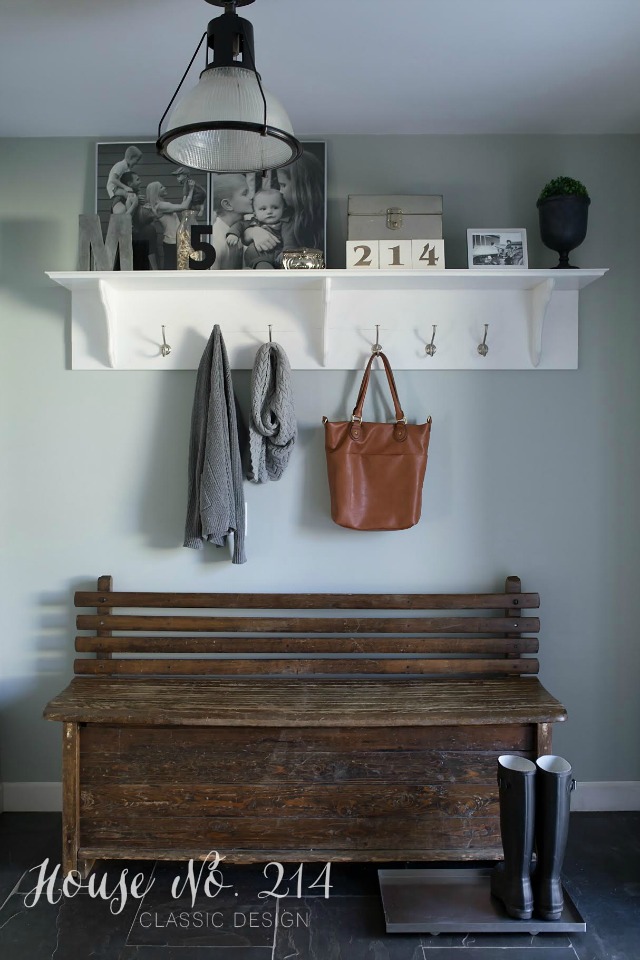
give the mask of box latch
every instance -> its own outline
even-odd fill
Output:
[[[403,222],[403,212],[401,208],[397,207],[389,207],[387,210],[387,217],[386,222],[387,228],[392,230],[401,229]]]

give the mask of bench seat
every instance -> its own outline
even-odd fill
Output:
[[[201,678],[193,680],[161,678],[122,678],[76,677],[62,693],[49,702],[44,715],[46,719],[87,723],[134,725],[301,727],[371,727],[438,726],[513,723],[553,723],[566,719],[566,710],[542,685],[536,677],[512,677],[473,680],[405,679],[377,680],[282,679],[228,680]]]

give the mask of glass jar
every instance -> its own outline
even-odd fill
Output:
[[[180,270],[190,270],[189,259],[199,260],[203,259],[203,251],[194,252],[191,243],[191,227],[199,222],[196,210],[190,209],[180,213],[180,223],[176,232],[176,246],[177,268]]]

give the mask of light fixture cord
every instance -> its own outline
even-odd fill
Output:
[[[180,82],[160,120],[158,127],[158,138],[160,138],[161,132],[161,126],[177,96],[185,79],[191,68],[199,51],[203,41],[207,36],[207,32],[205,31],[202,36],[190,61],[188,66],[185,71]],[[266,103],[265,105],[265,123],[266,121]]]

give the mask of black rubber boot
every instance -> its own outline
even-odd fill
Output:
[[[560,920],[563,908],[563,894],[560,876],[567,841],[570,809],[570,794],[576,783],[571,777],[572,767],[566,760],[557,756],[544,756],[537,759],[535,834],[537,861],[532,880],[534,895],[536,915],[545,920]]]
[[[502,901],[510,917],[526,920],[531,918],[533,910],[533,899],[530,874],[533,849],[535,816],[535,788],[536,766],[532,761],[518,756],[505,755],[498,758],[498,774],[501,835],[505,861],[497,865],[491,875],[491,893]]]

